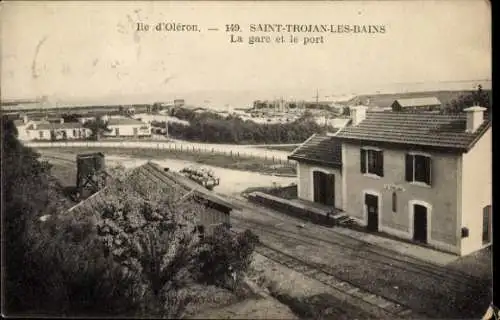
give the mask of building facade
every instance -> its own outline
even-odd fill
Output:
[[[151,136],[151,125],[147,123],[137,120],[129,118],[108,118],[107,121],[107,127],[109,131],[103,133],[103,136],[108,137],[147,137]]]
[[[91,136],[92,131],[90,129],[86,128],[79,122],[72,122],[64,123],[63,119],[58,117],[57,121],[40,120],[42,121],[31,120],[24,116],[22,120],[15,120],[14,123],[17,129],[19,139],[24,141],[35,140],[45,140],[49,141],[62,140],[81,140],[86,139]]]
[[[351,124],[333,136],[312,137],[291,154],[290,159],[298,161],[298,192],[301,199],[332,205],[343,211],[370,231],[381,232],[427,245],[445,251],[460,255],[464,255],[491,244],[492,235],[491,186],[491,123],[483,118],[484,108],[476,107],[468,108],[464,115],[407,114],[403,113],[367,113],[365,107],[353,107]],[[327,196],[335,199],[324,200]]]

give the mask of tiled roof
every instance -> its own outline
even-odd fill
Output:
[[[456,151],[467,152],[474,144],[486,131],[490,127],[491,123],[487,120],[473,133],[466,133],[466,114],[449,115],[418,113],[382,112],[367,112],[365,120],[356,126],[350,126],[345,128],[335,136],[343,141],[358,141],[380,143],[380,142],[397,144],[412,145],[420,147],[435,148],[443,148]]]
[[[49,130],[70,129],[74,129],[83,128],[83,125],[79,122],[69,122],[67,123],[38,123],[36,127],[36,129],[31,125],[27,128],[30,130]]]
[[[127,118],[110,118],[108,121],[108,125],[145,125],[147,124],[143,122],[135,119]]]
[[[420,98],[414,98],[398,99],[396,100],[402,108],[403,107],[409,107],[428,106],[441,105],[441,103],[439,99],[435,97],[424,97]]]
[[[173,188],[180,192],[183,196],[191,192],[193,196],[200,200],[204,200],[231,209],[237,209],[235,206],[213,192],[207,189],[176,172],[166,171],[156,164],[149,162],[131,170],[126,179],[126,183],[130,186],[140,195],[148,192],[148,187],[154,186],[160,189],[168,189]],[[75,212],[90,213],[100,210],[104,205],[104,195],[113,189],[106,187],[69,209],[70,212]]]
[[[342,144],[332,136],[320,135],[313,135],[294,151],[288,158],[293,160],[315,164],[325,164],[335,168],[340,168],[342,165]]]

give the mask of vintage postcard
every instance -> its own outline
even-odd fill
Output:
[[[484,0],[354,1],[6,1],[1,4],[2,236],[2,315],[10,317],[238,318],[259,319],[362,319],[495,318],[498,312],[492,301],[492,87],[491,2]]]

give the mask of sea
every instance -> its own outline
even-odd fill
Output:
[[[340,85],[334,87],[312,88],[300,87],[280,89],[274,89],[216,90],[196,90],[180,92],[170,92],[166,91],[141,93],[113,93],[108,95],[91,97],[61,97],[51,96],[47,97],[49,104],[54,103],[61,105],[116,105],[149,104],[157,102],[172,103],[174,99],[184,99],[186,105],[218,110],[224,110],[238,108],[247,108],[252,106],[255,100],[277,100],[282,99],[286,101],[322,101],[339,102],[346,101],[359,95],[389,94],[411,92],[475,90],[479,84],[486,90],[491,90],[491,80],[465,80],[463,81],[447,81],[412,83],[398,83],[371,85],[359,85],[354,86]]]

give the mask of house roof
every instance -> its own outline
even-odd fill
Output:
[[[37,125],[36,129],[34,128],[32,123],[28,128],[28,130],[49,130],[70,129],[74,129],[83,128],[84,126],[79,122],[56,123],[50,123],[45,122],[41,123],[37,123]]]
[[[191,194],[195,199],[205,201],[230,209],[236,209],[238,208],[218,195],[176,172],[166,171],[161,167],[149,161],[148,163],[133,169],[129,173],[126,179],[127,185],[132,186],[139,195],[144,194],[148,192],[148,186],[154,186],[158,188],[165,189],[173,188],[179,191],[184,196]],[[105,204],[104,196],[112,190],[108,186],[69,209],[70,212],[94,212],[101,209]]]
[[[110,118],[108,121],[108,125],[145,125],[147,124],[143,122],[135,119],[127,118]]]
[[[316,135],[316,133],[295,150],[292,153],[288,158],[292,160],[314,164],[326,164],[335,168],[340,168],[342,165],[342,145],[335,137],[323,135]]]
[[[435,97],[422,97],[420,98],[412,98],[400,99],[394,100],[402,107],[411,107],[428,106],[441,105],[441,103],[439,99]]]
[[[462,152],[467,152],[486,131],[492,125],[490,121],[485,119],[483,123],[475,132],[471,133],[466,132],[466,114],[460,114],[451,115],[437,114],[386,112],[367,112],[365,120],[355,126],[346,127],[337,134],[335,138],[345,141],[360,142],[387,143],[405,145],[411,145],[416,147],[445,149]]]

